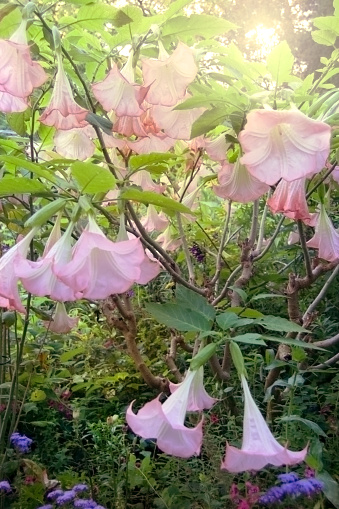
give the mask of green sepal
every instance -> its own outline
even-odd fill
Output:
[[[65,206],[67,200],[63,198],[59,198],[51,202],[50,202],[32,215],[25,223],[25,228],[29,228],[38,226],[42,226],[49,218],[53,216]]]
[[[230,341],[230,350],[234,366],[236,367],[239,376],[240,378],[242,374],[243,375],[247,377],[247,372],[245,367],[244,360],[241,350],[238,344],[234,341]]]
[[[192,371],[196,370],[202,366],[209,360],[211,356],[215,354],[217,345],[214,343],[210,343],[204,347],[191,359],[190,364],[190,370]]]

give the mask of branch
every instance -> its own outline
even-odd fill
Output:
[[[323,363],[312,367],[308,369],[311,370],[322,369],[327,368],[339,362],[339,353],[338,353]]]
[[[223,231],[217,256],[216,265],[216,269],[215,274],[210,283],[212,287],[218,280],[220,275],[221,270],[222,254],[224,249],[226,238],[226,236],[228,231],[231,213],[231,207],[232,201],[228,199],[227,216],[225,222]]]
[[[322,300],[326,294],[328,290],[334,279],[335,279],[339,272],[339,264],[338,264],[332,273],[324,284],[321,290],[310,305],[309,306],[305,312],[302,318],[304,323],[308,320],[308,316],[311,315],[318,305]]]
[[[331,167],[317,183],[311,190],[307,192],[306,197],[307,200],[311,195],[327,178],[334,170],[338,163],[335,161]]]
[[[224,371],[222,367],[219,362],[218,358],[216,354],[215,354],[210,358],[209,363],[211,368],[213,372],[217,377],[219,380],[224,381],[229,380],[230,376],[229,372]]]
[[[306,241],[304,233],[303,225],[301,220],[297,220],[297,224],[300,240],[301,245],[304,257],[305,266],[306,270],[306,273],[309,278],[312,278],[312,271],[310,255],[306,244]]]
[[[339,334],[336,335],[330,338],[324,340],[313,342],[312,344],[319,347],[324,348],[328,348],[334,346],[339,343]]]
[[[186,261],[189,275],[189,282],[193,284],[195,279],[195,276],[193,267],[190,253],[188,248],[186,236],[183,227],[180,213],[178,211],[176,214],[179,232],[181,241],[182,241],[182,245],[185,256]]]

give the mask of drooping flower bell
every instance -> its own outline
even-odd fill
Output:
[[[78,316],[73,318],[68,315],[66,308],[63,302],[57,302],[55,312],[52,321],[43,321],[44,325],[48,330],[57,334],[66,334],[70,332],[73,328],[77,326],[79,320]]]
[[[184,110],[176,110],[171,107],[157,105],[153,106],[152,113],[154,119],[159,128],[163,130],[165,134],[171,138],[185,140],[189,140],[191,136],[191,131],[193,123],[202,115],[205,110],[203,107]]]
[[[197,73],[198,69],[195,62],[193,52],[188,46],[180,42],[174,52],[169,56],[159,40],[159,59],[142,59],[142,68],[145,86],[150,87],[147,96],[147,101],[152,104],[157,104],[165,106],[175,106],[185,95],[187,87],[194,79]]]
[[[0,40],[0,111],[5,113],[20,112],[25,110],[28,106],[28,98],[31,94],[34,88],[41,86],[47,79],[48,77],[41,65],[36,62],[32,61],[27,43],[26,31],[27,27],[27,18],[32,7],[33,3],[27,4],[22,13],[23,17],[21,24],[9,40]]]
[[[256,200],[269,190],[269,186],[251,175],[245,166],[240,163],[239,158],[235,164],[224,163],[224,164],[218,174],[219,186],[213,186],[213,189],[217,196],[226,199],[228,199],[242,203],[247,203]]]
[[[324,166],[329,153],[331,130],[330,126],[320,121],[312,120],[298,110],[277,111],[264,109],[251,111],[247,117],[247,122],[244,130],[240,132],[239,139],[244,152],[241,161],[248,169],[251,174],[259,180],[269,185],[274,185],[281,177],[288,182],[318,173]]]
[[[166,216],[162,212],[158,213],[154,205],[149,204],[147,210],[147,214],[141,219],[141,223],[147,232],[159,231],[163,231],[167,226],[169,222]]]
[[[306,457],[308,445],[302,451],[294,452],[281,445],[274,437],[269,429],[267,424],[251,395],[245,375],[241,373],[241,380],[244,393],[245,404],[243,430],[243,440],[241,450],[227,443],[226,448],[226,455],[224,460],[221,465],[221,468],[233,473],[248,471],[256,471],[261,469],[270,464],[275,466],[292,465],[302,462]]]
[[[135,414],[132,409],[133,401],[126,412],[126,420],[133,432],[145,439],[155,439],[159,449],[168,454],[184,458],[200,454],[203,436],[202,429],[203,420],[201,420],[195,428],[188,428],[184,425],[186,412],[192,410],[202,410],[206,404],[209,409],[214,402],[213,398],[210,398],[204,390],[201,372],[202,367],[194,371],[188,371],[183,382],[177,385],[172,383],[172,393],[165,402],[161,404],[158,397],[147,403]]]
[[[75,102],[70,84],[63,67],[62,56],[60,48],[60,37],[57,29],[53,26],[53,33],[55,45],[58,70],[56,76],[54,87],[49,104],[40,117],[39,120],[43,124],[54,127],[60,130],[66,130],[88,126],[86,119],[89,111],[83,108]]]
[[[91,124],[81,128],[75,128],[67,130],[58,130],[54,136],[54,140],[56,152],[65,158],[83,161],[92,156],[96,148],[93,139],[96,138],[96,134]]]
[[[267,204],[273,213],[282,213],[287,217],[296,220],[302,220],[305,224],[313,226],[314,218],[314,214],[310,214],[307,203],[305,191],[305,177],[291,182],[281,180],[275,190],[274,194],[268,199]]]
[[[318,257],[330,262],[338,261],[339,257],[339,232],[334,227],[327,213],[324,205],[320,203],[320,212],[317,217],[317,221],[315,225],[315,235],[307,242],[307,246],[313,248],[318,249]]]

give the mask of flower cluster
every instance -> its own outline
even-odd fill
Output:
[[[264,505],[270,505],[279,503],[288,497],[295,498],[303,496],[311,497],[321,492],[324,486],[324,484],[316,478],[312,477],[301,479],[299,477],[296,473],[289,473],[285,474],[281,474],[277,476],[281,486],[275,486],[271,488],[263,495],[259,499],[259,504]]]
[[[72,489],[68,490],[56,489],[47,494],[47,500],[53,503],[45,504],[37,509],[50,509],[62,507],[67,505],[67,507],[72,507],[75,509],[106,509],[101,505],[97,504],[93,499],[87,498],[81,498],[84,493],[88,491],[88,486],[85,484],[76,484]]]
[[[21,453],[29,453],[30,451],[31,444],[33,443],[33,440],[24,435],[20,435],[17,431],[11,435],[10,440],[11,445],[13,445],[16,450]]]
[[[199,263],[203,263],[205,260],[205,254],[197,243],[194,243],[192,247],[189,248],[189,250],[193,256]]]
[[[247,481],[245,484],[245,489],[246,493],[244,497],[240,494],[239,486],[233,482],[230,489],[230,498],[232,502],[236,507],[236,509],[249,509],[258,502],[260,489],[258,486],[252,484],[251,482]]]
[[[0,481],[0,493],[7,493],[11,492],[11,487],[8,481],[4,480],[2,481]]]

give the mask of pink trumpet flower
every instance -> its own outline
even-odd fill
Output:
[[[290,219],[301,220],[309,225],[314,226],[314,215],[309,213],[305,191],[305,177],[291,182],[283,180],[280,181],[273,195],[268,199],[267,203],[269,207],[274,214],[281,212]]]
[[[88,111],[80,106],[75,102],[70,84],[63,67],[61,54],[58,51],[57,55],[58,69],[52,94],[51,99],[49,104],[40,117],[39,121],[45,125],[52,126],[59,130],[67,130],[84,127],[88,125],[86,118]]]
[[[127,141],[129,148],[138,154],[159,153],[166,152],[175,145],[175,140],[169,137],[162,133],[154,134],[150,133],[145,137],[141,138],[136,141]]]
[[[256,200],[269,190],[269,186],[251,175],[245,166],[240,163],[239,158],[234,165],[226,163],[224,164],[218,174],[218,180],[220,184],[219,186],[212,186],[214,191],[219,197],[242,203],[247,203]]]
[[[135,283],[145,284],[158,275],[160,268],[158,264],[150,261],[144,251],[139,238],[117,242],[109,241],[100,229],[93,218],[90,215],[88,225],[73,248],[72,259],[69,263],[58,271],[58,277],[75,292],[77,298],[98,299],[106,299],[109,295],[124,293]]]
[[[224,162],[227,158],[227,151],[230,145],[231,144],[226,142],[226,133],[223,133],[214,139],[205,139],[205,148],[206,152],[211,159],[217,161]]]
[[[189,47],[180,42],[170,57],[159,40],[159,59],[143,59],[142,64],[142,68],[145,86],[150,87],[147,96],[147,101],[152,104],[157,104],[165,106],[175,106],[185,95],[187,87],[194,79],[197,73],[198,69],[195,62],[193,52]]]
[[[56,274],[71,260],[71,254],[72,250],[71,241],[71,236],[74,224],[70,224],[63,236],[61,236],[60,227],[60,218],[58,218],[53,228],[42,256],[39,260],[35,261],[25,260],[16,268],[16,274],[20,279],[25,289],[31,293],[38,296],[49,296],[51,299],[63,302],[66,301],[73,301],[77,298],[73,289],[61,281]]]
[[[0,111],[5,113],[20,112],[25,110],[28,106],[27,100],[34,88],[41,86],[47,80],[48,76],[40,65],[36,62],[32,61],[27,43],[26,31],[27,19],[23,19],[19,27],[9,40],[0,40]]]
[[[202,429],[203,420],[201,420],[195,428],[188,428],[184,425],[186,413],[191,408],[198,408],[200,411],[206,403],[209,409],[213,403],[210,399],[206,399],[207,395],[203,387],[203,377],[200,370],[188,371],[183,382],[177,385],[173,384],[172,388],[173,392],[163,404],[160,403],[159,396],[148,403],[135,414],[132,409],[133,401],[127,411],[126,418],[128,424],[134,433],[146,439],[156,439],[158,448],[167,454],[185,458],[200,454],[203,436]]]
[[[259,180],[269,185],[273,185],[281,178],[290,182],[319,172],[324,166],[329,153],[331,130],[330,126],[322,122],[310,119],[298,110],[279,111],[267,110],[253,110],[248,114],[245,129],[238,135],[241,145],[245,153],[240,160],[247,168],[251,174]]]
[[[204,387],[203,381],[204,375],[204,370],[203,365],[196,370],[196,373],[193,379],[191,389],[189,395],[187,406],[187,411],[201,411],[205,409],[210,409],[218,400],[208,395]],[[177,384],[170,382],[169,387],[172,395],[180,388],[184,382]]]
[[[141,219],[141,223],[147,232],[159,231],[163,231],[167,226],[169,222],[166,216],[162,212],[158,213],[153,205],[149,205],[147,209],[147,214]]]
[[[227,442],[225,458],[220,467],[233,473],[248,471],[257,471],[269,464],[276,466],[289,465],[294,465],[304,461],[307,454],[308,445],[302,451],[296,452],[288,450],[286,446],[282,446],[274,437],[271,432],[259,409],[255,403],[249,389],[246,378],[242,373],[241,379],[244,395],[245,404],[243,430],[243,441],[241,449],[231,446]]]
[[[55,312],[52,320],[48,322],[49,321],[43,321],[44,325],[48,330],[57,334],[66,334],[70,332],[73,328],[77,326],[79,319],[78,317],[72,318],[68,316],[64,303],[60,302],[57,302]]]
[[[163,130],[165,134],[171,138],[185,140],[189,140],[191,136],[191,131],[193,123],[201,116],[206,109],[204,108],[195,108],[187,110],[176,110],[171,107],[167,107],[161,105],[157,105],[152,107],[152,115],[158,127]]]
[[[315,235],[307,242],[307,246],[313,248],[318,249],[318,257],[330,262],[333,262],[339,260],[339,235],[338,230],[335,229],[326,211],[325,207],[322,203],[320,206],[320,213],[317,218],[315,226]]]
[[[169,225],[164,232],[159,235],[156,239],[156,243],[157,242],[162,245],[162,248],[167,251],[175,251],[182,244],[182,240],[175,235],[174,230],[171,226],[172,225]]]
[[[15,245],[8,250],[0,259],[0,296],[3,298],[1,302],[3,307],[8,307],[23,313],[26,311],[20,299],[18,291],[18,277],[15,268],[20,266],[25,260],[30,243],[38,230],[38,228],[33,228],[28,234]]]
[[[58,154],[65,158],[83,161],[92,156],[94,153],[96,147],[92,140],[92,139],[96,138],[96,134],[92,126],[88,125],[86,127],[69,129],[70,130],[61,130],[57,131],[54,137],[55,148]]]
[[[130,182],[136,185],[141,187],[145,191],[152,191],[160,194],[164,192],[167,186],[163,184],[156,184],[152,179],[149,172],[146,170],[139,170],[133,174],[130,178]]]

